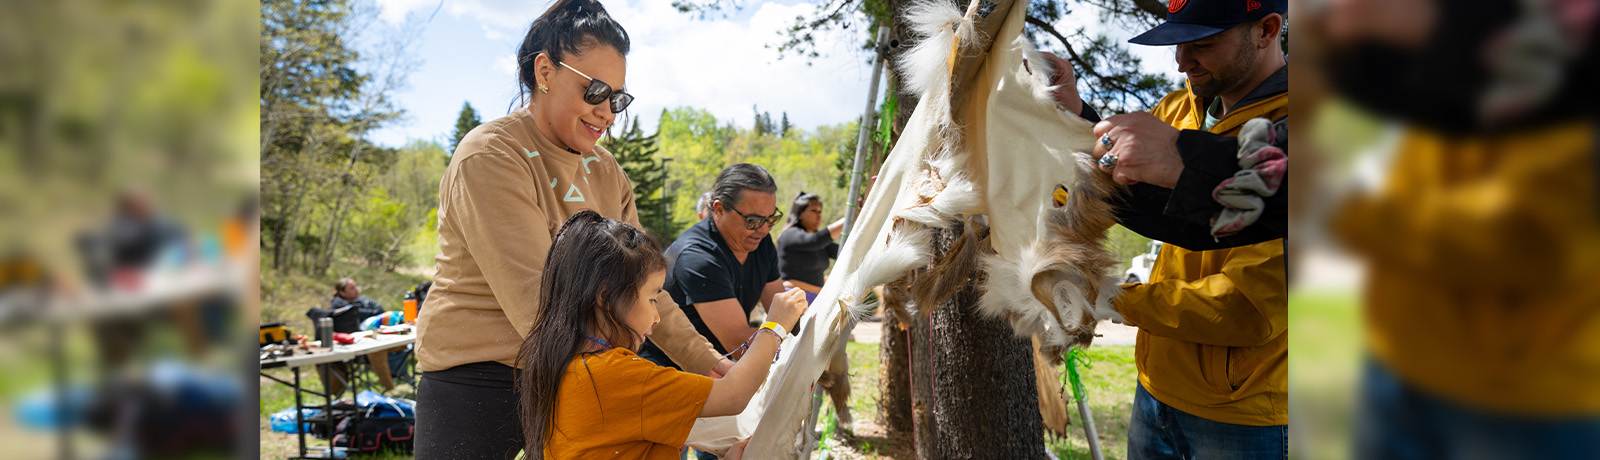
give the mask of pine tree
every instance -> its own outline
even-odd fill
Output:
[[[751,106],[754,113],[753,133],[758,137],[768,134],[773,134],[775,129],[769,113],[762,112],[755,106]]]
[[[633,184],[634,199],[641,226],[649,233],[654,235],[664,244],[668,244],[676,233],[664,208],[664,186],[667,173],[656,160],[658,133],[647,136],[643,135],[639,120],[635,117],[629,127],[617,138],[605,138],[605,148],[610,151]]]
[[[779,137],[787,137],[789,133],[794,127],[790,122],[785,110],[782,114],[781,122],[780,126]]]
[[[467,133],[482,123],[478,113],[468,102],[464,101],[460,114],[458,117],[449,147],[449,153],[453,155],[459,143]]]

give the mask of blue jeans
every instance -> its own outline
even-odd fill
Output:
[[[1385,460],[1427,459],[1600,459],[1600,414],[1571,418],[1537,418],[1484,411],[1444,400],[1406,383],[1384,365],[1369,357],[1365,362],[1360,403],[1357,416],[1355,458]]]
[[[1250,426],[1217,422],[1186,413],[1162,403],[1152,396],[1139,383],[1136,392],[1128,434],[1127,458],[1131,460],[1160,459],[1287,459],[1287,425],[1269,426]]]

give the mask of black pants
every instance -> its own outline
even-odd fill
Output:
[[[518,416],[520,403],[514,385],[514,368],[495,362],[481,362],[462,365],[450,369],[423,373],[418,392],[415,456],[419,460],[476,459],[512,459],[523,447],[524,441]]]

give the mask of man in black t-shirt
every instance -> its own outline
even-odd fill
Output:
[[[778,268],[776,248],[769,234],[773,225],[783,215],[775,206],[776,184],[763,167],[742,163],[726,167],[718,176],[712,191],[711,215],[685,231],[667,251],[669,266],[664,288],[681,307],[692,324],[723,354],[736,349],[754,334],[757,328],[749,326],[748,316],[758,303],[770,304],[773,295],[784,290]],[[648,341],[639,354],[662,366],[677,367],[661,350]]]

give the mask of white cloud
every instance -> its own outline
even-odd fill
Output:
[[[516,57],[510,54],[505,54],[494,59],[493,70],[506,76],[515,78],[517,74],[518,68]]]
[[[404,20],[408,14],[419,10],[427,12],[443,3],[442,12],[458,18],[465,17],[481,25],[487,38],[493,41],[502,41],[509,37],[520,36],[520,31],[525,30],[531,21],[546,10],[552,2],[504,0],[375,0],[381,9],[380,17],[390,24],[398,23]]]
[[[434,0],[376,0],[376,3],[380,9],[380,18],[387,23],[391,24],[397,24],[403,22],[411,11],[419,9],[436,4]]]
[[[653,128],[661,109],[688,106],[706,109],[719,119],[747,127],[753,122],[752,105],[777,117],[787,111],[792,123],[803,129],[853,120],[862,108],[871,69],[846,41],[857,37],[831,33],[821,35],[819,46],[823,56],[809,63],[795,56],[782,59],[776,51],[766,47],[781,40],[780,31],[797,15],[810,12],[814,7],[807,4],[794,5],[762,4],[743,18],[715,18],[702,21],[677,11],[664,2],[643,1],[607,7],[630,32],[633,48],[629,56],[628,90],[638,98],[630,112],[641,118],[647,130]]]
[[[513,33],[494,28],[484,23],[481,27],[486,39],[492,42],[507,43],[521,43],[521,35],[513,35]]]

